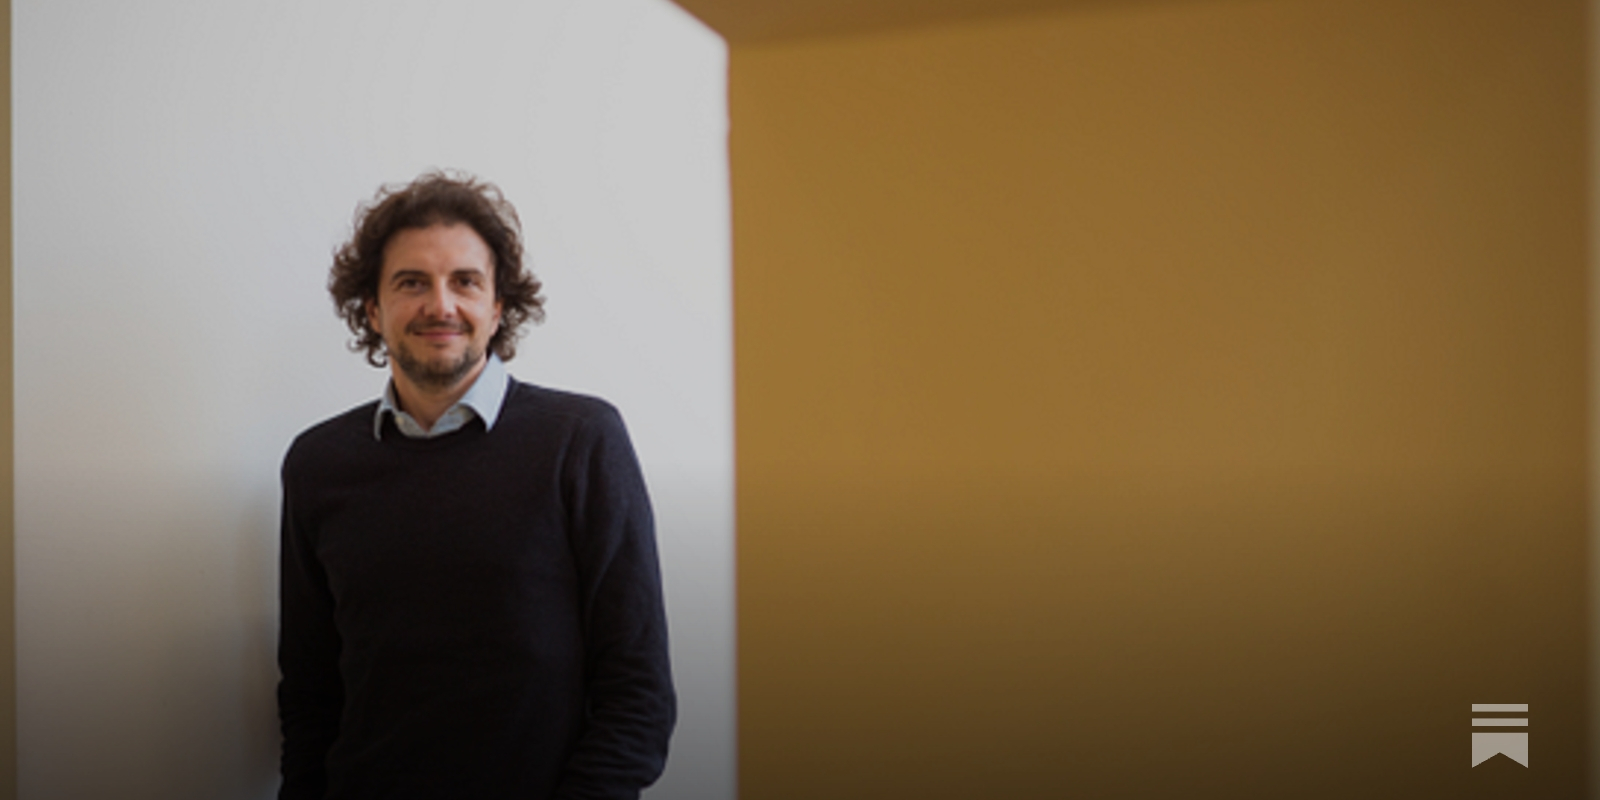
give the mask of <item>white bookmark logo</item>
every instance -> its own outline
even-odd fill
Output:
[[[1471,734],[1472,768],[1500,753],[1525,767],[1529,766],[1529,736],[1528,732],[1483,732],[1475,731]],[[1473,727],[1522,728],[1526,729],[1529,725],[1528,717],[1473,717],[1472,722]],[[1471,706],[1473,713],[1515,713],[1528,714],[1529,704],[1475,704]]]

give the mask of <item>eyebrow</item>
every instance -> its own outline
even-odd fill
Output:
[[[389,283],[393,283],[404,278],[418,277],[425,278],[430,277],[430,273],[416,269],[401,269],[396,271],[390,276]],[[468,275],[487,278],[488,274],[485,270],[477,267],[461,267],[449,271],[449,277],[459,277]]]

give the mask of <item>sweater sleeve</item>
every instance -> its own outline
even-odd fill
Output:
[[[326,790],[325,759],[338,733],[343,703],[343,687],[339,672],[340,639],[335,624],[332,594],[308,533],[296,519],[295,492],[286,461],[283,484],[283,505],[281,514],[279,667],[281,676],[277,692],[282,735],[280,800],[321,800]]]
[[[641,472],[620,416],[608,406],[605,414],[585,422],[567,456],[569,535],[577,566],[585,648],[587,711],[584,729],[565,766],[556,795],[557,800],[632,800],[663,772],[676,709],[668,656],[667,630],[651,508]]]

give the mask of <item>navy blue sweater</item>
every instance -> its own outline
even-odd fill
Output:
[[[436,439],[406,439],[388,421],[381,441],[372,436],[373,402],[305,430],[292,444],[283,465],[279,703],[283,734],[281,799],[430,798],[634,798],[663,771],[675,710],[653,524],[645,485],[619,414],[603,401],[512,382],[492,432],[479,421]]]

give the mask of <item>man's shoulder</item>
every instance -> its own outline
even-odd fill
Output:
[[[300,458],[311,457],[331,449],[347,449],[351,444],[361,441],[359,437],[364,433],[367,439],[372,439],[372,427],[378,404],[378,400],[372,400],[310,426],[295,437],[285,458],[285,469]]]
[[[610,402],[595,396],[549,388],[512,379],[502,409],[502,417],[539,424],[576,425],[596,424],[604,426],[621,425],[620,413]]]

